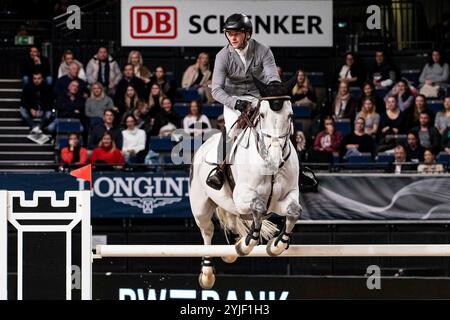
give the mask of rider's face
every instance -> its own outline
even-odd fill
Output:
[[[233,31],[228,31],[227,30],[226,35],[230,43],[234,49],[240,49],[244,48],[244,44],[247,36],[245,32]]]

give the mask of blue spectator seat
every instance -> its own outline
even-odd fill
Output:
[[[156,152],[169,151],[171,151],[173,146],[172,142],[170,137],[165,137],[161,138],[161,137],[152,136],[150,139],[150,148]]]
[[[448,86],[446,92],[446,96],[450,96],[450,86]]]
[[[310,81],[310,82],[313,87],[318,87],[327,85],[326,84],[325,77],[323,72],[306,72],[307,76]]]
[[[68,136],[66,135],[57,135],[55,141],[56,139],[55,145],[55,149],[58,150],[62,150],[63,148],[68,146]]]
[[[389,90],[385,88],[381,88],[383,89],[376,89],[376,95],[382,99],[384,99],[387,94],[388,94]]]
[[[354,99],[359,100],[361,96],[361,89],[358,87],[350,87],[350,94]]]
[[[182,95],[182,100],[188,102],[195,100],[200,100],[200,96],[197,90],[195,89],[185,89],[181,91]]]
[[[311,108],[306,106],[298,105],[293,105],[293,109],[294,117],[297,118],[311,118]]]
[[[351,132],[351,128],[350,119],[340,119],[335,122],[335,129],[341,132],[343,136],[345,136]]]
[[[56,129],[58,134],[63,133],[77,132],[81,132],[81,124],[79,119],[70,119],[58,118],[58,121]]]
[[[380,163],[386,163],[390,164],[394,162],[395,158],[393,154],[387,153],[379,153],[377,157],[377,162]]]
[[[427,103],[428,108],[435,114],[438,112],[443,110],[444,106],[443,105],[443,101],[439,100],[428,100]]]
[[[412,84],[417,86],[419,83],[419,79],[421,71],[420,69],[408,69],[404,70],[401,70],[400,77],[400,78],[404,78],[411,82]]]
[[[445,152],[440,152],[437,157],[437,162],[446,165],[450,165],[450,154]]]
[[[351,156],[348,158],[348,163],[351,164],[367,164],[372,162],[372,157],[370,153],[362,153],[361,155],[357,155]]]

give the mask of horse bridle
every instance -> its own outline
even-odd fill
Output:
[[[279,145],[279,139],[285,139],[282,148],[282,153],[284,153],[287,146],[289,146],[289,150],[287,154],[283,159],[283,161],[278,168],[281,168],[289,157],[291,153],[291,149],[289,143],[289,137],[292,133],[293,116],[290,117],[289,127],[288,131],[284,134],[276,136],[268,134],[262,129],[261,122],[261,115],[259,109],[261,101],[266,100],[290,100],[290,96],[276,96],[274,97],[267,97],[259,98],[257,109],[258,114],[256,122],[257,125],[259,121],[259,128],[263,139],[264,138],[265,137],[270,139],[270,145],[266,148],[264,141],[259,135],[257,130],[254,129],[257,140],[257,148],[258,152],[263,159],[272,145],[275,145],[274,140]],[[254,128],[254,125],[250,127]]]

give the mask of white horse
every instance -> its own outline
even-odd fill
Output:
[[[217,155],[217,147],[220,137],[220,133],[212,136],[200,147],[194,156],[190,174],[190,187],[189,192],[191,208],[197,224],[200,229],[205,245],[211,245],[214,229],[212,218],[215,212],[224,229],[240,236],[239,240],[235,245],[238,255],[248,255],[259,242],[261,236],[268,240],[267,251],[270,256],[277,256],[289,247],[291,232],[302,211],[299,201],[298,179],[299,175],[299,164],[296,152],[289,138],[293,132],[293,110],[288,94],[293,86],[293,82],[275,85],[265,85],[255,80],[262,96],[250,126],[240,132],[231,150],[231,156],[228,163],[232,162],[230,169],[234,182],[234,190],[228,178],[221,190],[215,190],[206,185],[207,176],[215,166]],[[209,289],[214,285],[215,279],[212,263],[210,257],[204,257],[199,282],[202,288]],[[271,212],[287,217],[282,231],[274,238],[278,230],[274,224],[264,219]],[[222,257],[225,262],[231,263],[237,260],[230,257]]]

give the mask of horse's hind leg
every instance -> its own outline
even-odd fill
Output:
[[[282,200],[274,211],[286,216],[285,224],[278,236],[268,241],[266,249],[267,253],[271,256],[277,256],[283,252],[284,250],[288,249],[291,238],[291,234],[294,227],[296,223],[300,218],[302,212],[302,208],[298,201],[299,196],[297,191],[293,191],[283,200]]]
[[[195,189],[200,191],[195,194],[195,197],[190,197],[191,208],[197,225],[200,229],[203,240],[205,245],[211,245],[212,239],[214,232],[214,226],[211,220],[217,205],[203,193],[200,189]],[[213,287],[215,280],[213,265],[211,257],[203,257],[201,271],[199,278],[199,284],[204,289],[209,289]]]

